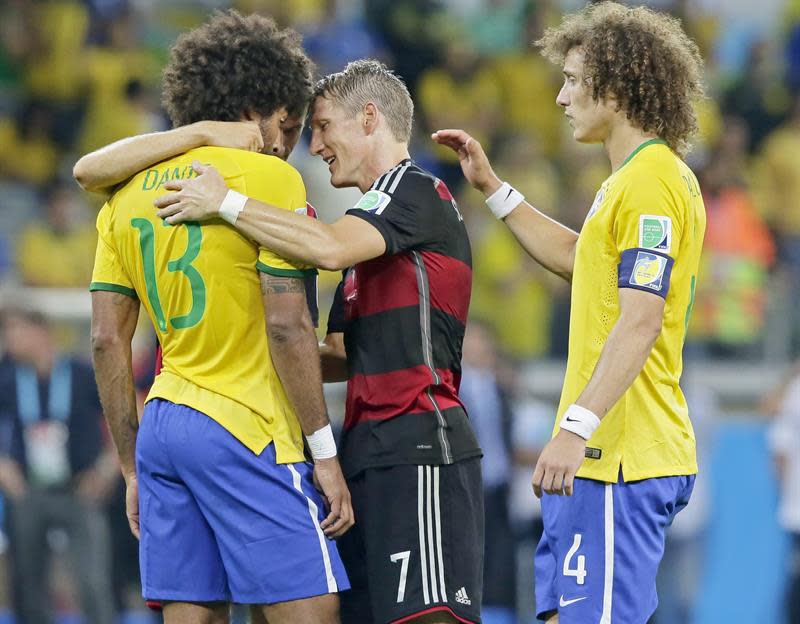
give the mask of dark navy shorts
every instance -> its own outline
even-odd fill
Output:
[[[558,611],[560,624],[645,624],[657,607],[656,573],[664,551],[665,532],[675,515],[687,504],[696,478],[692,475],[648,479],[626,483],[621,480],[615,484],[579,478],[575,479],[573,496],[544,495],[542,501],[544,531],[535,555],[536,603],[540,619],[550,612]]]
[[[312,467],[309,463],[277,464],[273,443],[257,456],[212,418],[191,408],[157,399],[147,402],[137,438],[136,467],[138,478],[141,537],[140,556],[143,597],[149,600],[192,602],[232,601],[245,604],[272,604],[341,591],[350,588],[335,543],[325,537],[319,525],[324,515],[323,502],[312,481]]]

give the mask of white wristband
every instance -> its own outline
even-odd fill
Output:
[[[248,198],[244,195],[233,190],[229,190],[226,195],[219,208],[219,216],[230,223],[234,225],[239,215],[244,208]]]
[[[337,450],[331,426],[329,424],[310,435],[305,436],[313,459],[316,460],[331,458],[337,456]]]
[[[506,182],[503,182],[499,189],[486,199],[486,203],[489,208],[496,218],[502,220],[520,204],[525,199],[523,195]]]
[[[578,435],[586,440],[590,438],[601,422],[599,418],[590,410],[573,403],[567,409],[564,414],[560,423],[560,428],[569,431]]]

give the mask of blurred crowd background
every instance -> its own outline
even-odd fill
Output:
[[[127,534],[122,490],[95,395],[62,391],[65,386],[92,387],[87,370],[90,280],[95,244],[94,218],[103,198],[81,193],[70,174],[77,157],[125,136],[169,128],[159,102],[160,74],[175,38],[221,7],[262,13],[300,31],[321,75],[360,57],[380,58],[407,81],[416,105],[412,157],[446,181],[459,202],[472,237],[475,271],[471,324],[464,352],[464,395],[483,447],[487,514],[486,622],[497,624],[533,622],[532,551],[540,529],[537,504],[527,484],[538,454],[550,435],[567,346],[570,286],[536,266],[464,183],[453,155],[431,143],[429,132],[444,127],[463,127],[483,142],[500,177],[511,181],[540,209],[578,230],[609,167],[601,147],[577,145],[554,100],[562,77],[530,44],[565,12],[585,5],[580,0],[242,0],[232,3],[211,0],[4,0],[0,6],[0,308],[18,308],[4,315],[0,372],[0,488],[7,499],[0,585],[0,622],[12,621],[14,609],[51,609],[60,622],[108,622],[113,611],[127,622],[152,621],[137,592],[136,542]],[[698,104],[700,133],[688,160],[700,179],[709,218],[702,267],[686,350],[685,386],[697,432],[702,473],[692,503],[672,528],[659,584],[662,603],[655,620],[660,624],[800,621],[800,590],[791,583],[800,573],[800,373],[800,349],[800,0],[656,0],[645,3],[680,17],[705,56],[708,99]],[[330,189],[326,167],[308,154],[305,136],[290,160],[305,176],[309,200],[328,221],[353,205],[359,193]],[[135,364],[142,397],[152,381],[155,339],[144,324],[136,339]],[[321,331],[338,275],[320,277]],[[341,415],[341,386],[328,389],[331,412]],[[43,390],[23,374],[33,366]]]

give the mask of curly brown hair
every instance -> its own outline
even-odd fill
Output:
[[[546,29],[542,38],[535,42],[545,57],[557,64],[563,64],[568,51],[579,46],[584,54],[584,77],[591,86],[594,100],[613,99],[631,122],[647,132],[654,132],[679,154],[683,155],[689,150],[689,142],[697,130],[697,121],[693,103],[704,97],[703,78],[703,62],[698,46],[683,30],[679,19],[642,7],[628,7],[609,1],[590,5],[578,12],[566,16],[560,25]]]
[[[244,16],[233,10],[215,13],[208,22],[180,36],[171,50],[169,62],[163,73],[162,102],[174,126],[180,126],[202,120],[238,121],[246,111],[269,116],[284,105],[291,114],[301,115],[307,107],[313,87],[313,64],[302,49],[300,35],[292,29],[280,29],[272,19],[257,15]]]

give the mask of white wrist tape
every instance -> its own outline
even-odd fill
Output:
[[[313,459],[315,460],[331,458],[337,456],[337,450],[331,426],[329,424],[310,435],[305,436]]]
[[[589,439],[600,424],[600,419],[591,411],[576,404],[571,404],[567,409],[564,414],[560,423],[560,428],[574,433],[587,440]]]
[[[489,208],[496,218],[502,220],[521,203],[525,199],[523,195],[506,182],[504,182],[499,189],[486,199],[486,203]]]
[[[229,190],[219,208],[219,216],[230,223],[234,225],[239,215],[244,208],[247,201],[249,198],[233,190]]]

